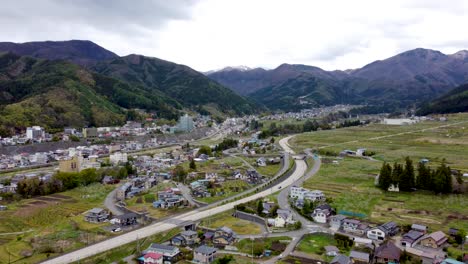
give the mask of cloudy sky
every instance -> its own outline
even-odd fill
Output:
[[[83,0],[73,1],[51,0],[4,0],[0,11],[1,41],[21,42],[47,40],[88,39],[120,55],[134,53],[152,56],[188,65],[202,72],[230,65],[273,68],[282,63],[297,63],[317,66],[328,70],[357,68],[375,60],[386,58],[406,50],[421,47],[439,50],[448,54],[468,47],[468,0],[438,0],[286,0],[282,1],[268,0],[141,0],[137,1],[119,0]]]

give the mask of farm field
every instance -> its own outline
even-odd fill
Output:
[[[83,213],[94,207],[101,207],[106,195],[116,186],[106,186],[99,184],[94,184],[89,186],[77,188],[73,190],[46,196],[22,200],[8,205],[8,210],[0,212],[0,219],[2,223],[0,227],[0,263],[8,263],[9,260],[21,263],[35,263],[48,257],[64,251],[68,251],[103,239],[111,235],[101,228],[104,224],[92,224],[84,221]],[[33,252],[33,256],[28,257]]]
[[[291,238],[287,236],[280,236],[278,237],[271,237],[255,238],[252,242],[252,239],[243,239],[237,242],[235,245],[238,248],[240,252],[248,254],[252,254],[252,247],[255,254],[261,252],[266,249],[268,250],[272,250],[272,255],[279,255],[287,246],[291,240]]]
[[[231,228],[236,233],[241,235],[246,234],[261,234],[262,231],[259,225],[253,223],[248,221],[233,217],[232,215],[233,211],[232,210],[219,214],[206,218],[201,221],[200,226],[202,226],[215,229],[224,226]]]
[[[242,180],[229,180],[231,181],[226,181],[220,184],[220,186],[212,189],[209,189],[210,192],[212,190],[216,193],[210,197],[197,198],[197,200],[203,202],[208,203],[212,203],[230,197],[247,190],[254,187],[253,185],[250,185],[246,182]]]
[[[321,157],[336,160],[340,164],[322,163],[319,173],[305,182],[304,187],[321,190],[332,199],[331,203],[338,211],[342,210],[355,213],[364,214],[366,219],[375,222],[395,221],[401,224],[419,223],[428,225],[433,230],[439,229],[447,232],[449,227],[456,227],[468,230],[468,194],[435,195],[431,192],[421,191],[410,193],[385,193],[375,187],[374,183],[383,161],[401,163],[407,155],[416,162],[423,158],[428,158],[430,167],[436,167],[445,158],[449,166],[460,170],[464,172],[468,172],[468,132],[465,128],[468,123],[456,124],[447,128],[427,129],[434,127],[468,120],[468,114],[449,115],[449,122],[429,121],[407,126],[392,126],[376,124],[362,127],[353,127],[334,130],[302,134],[292,139],[290,143],[298,152],[306,148],[319,148],[323,152],[327,151],[337,153],[345,149],[355,150],[361,148],[376,152],[375,161],[358,158],[347,157],[342,160],[335,157]],[[428,129],[424,131],[378,139],[371,138],[416,130]]]

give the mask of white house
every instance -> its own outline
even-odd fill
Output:
[[[109,156],[110,162],[112,165],[116,165],[120,163],[126,163],[128,161],[128,157],[127,153],[115,152],[117,153],[114,153]]]
[[[290,197],[294,199],[295,198],[297,198],[299,200],[304,200],[304,197],[308,190],[304,188],[295,186],[292,186],[290,189]]]
[[[329,205],[325,204],[323,205],[321,205],[315,208],[313,213],[312,214],[312,218],[313,218],[315,222],[322,223],[327,223],[332,212],[331,213],[331,208]]]
[[[216,173],[206,173],[205,175],[205,179],[208,180],[217,180],[218,178],[218,174]]]
[[[29,139],[41,139],[45,138],[45,132],[44,128],[43,128],[39,126],[33,126],[31,127],[27,127],[26,132],[26,138]]]
[[[304,199],[312,201],[323,201],[325,200],[325,196],[323,192],[319,190],[312,190],[314,191],[309,191],[305,193]]]
[[[294,224],[295,222],[293,219],[292,213],[290,210],[278,209],[277,212],[277,217],[275,218],[274,225],[276,227],[285,227],[285,226],[290,224]]]

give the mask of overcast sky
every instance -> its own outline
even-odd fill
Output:
[[[287,0],[282,1],[268,0],[202,0],[198,1],[170,0],[112,0],[81,0],[73,1],[51,0],[4,0],[0,11],[1,41],[21,42],[47,40],[88,39],[120,55],[135,53],[156,57],[187,65],[197,70],[204,71],[238,65],[273,68],[282,63],[293,63],[314,65],[328,70],[357,68],[378,59],[384,59],[403,51],[419,47],[439,50],[448,54],[468,47],[468,0],[322,0]]]

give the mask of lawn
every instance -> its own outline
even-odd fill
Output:
[[[271,250],[273,255],[278,255],[283,251],[276,251],[272,250],[272,248],[272,244],[277,243],[281,243],[284,248],[288,245],[291,240],[291,238],[286,236],[283,236],[279,237],[270,237],[256,238],[252,241],[251,239],[243,239],[239,241],[235,244],[239,251],[243,253],[252,254],[252,246],[254,249],[259,247],[264,250],[267,249],[267,250]]]
[[[262,231],[259,225],[253,223],[248,221],[233,217],[232,215],[233,211],[232,210],[222,213],[203,219],[199,225],[210,228],[217,228],[221,227],[226,226],[230,228],[235,232],[240,235],[249,234],[261,234]]]
[[[224,193],[220,195],[216,195],[209,197],[198,198],[197,200],[203,202],[208,203],[212,203],[230,197],[247,190],[253,187],[246,182],[242,180],[232,180],[230,181],[222,182],[221,187],[214,188],[215,193],[216,192],[220,192]],[[208,191],[212,190],[214,189],[208,189],[210,190]]]
[[[305,148],[320,148],[324,151],[340,152],[345,149],[355,150],[361,146],[377,153],[374,157],[379,161],[371,161],[363,159],[349,157],[339,160],[339,164],[322,163],[319,173],[306,181],[304,187],[322,190],[327,196],[332,198],[332,206],[336,207],[338,211],[342,210],[364,214],[366,219],[376,222],[383,222],[391,220],[404,224],[419,223],[428,225],[434,230],[440,229],[447,232],[449,227],[456,227],[468,230],[468,195],[464,194],[438,195],[428,192],[419,191],[412,193],[385,193],[374,187],[374,181],[384,160],[388,162],[402,162],[405,157],[410,156],[416,162],[423,158],[428,158],[432,167],[438,166],[444,157],[450,167],[468,171],[468,133],[464,127],[467,123],[436,129],[427,129],[437,126],[444,125],[468,119],[468,114],[449,116],[449,122],[430,121],[407,126],[392,126],[377,124],[361,127],[353,127],[341,129],[301,134],[291,140],[290,144],[300,151]],[[408,134],[371,140],[375,137],[410,131],[417,131],[423,129],[427,130]],[[333,157],[322,157],[324,158],[337,159]]]
[[[26,233],[11,235],[2,235],[0,242],[0,263],[7,263],[10,256],[12,262],[21,260],[20,263],[35,263],[45,259],[49,255],[53,257],[54,253],[49,253],[51,248],[55,248],[53,251],[59,250],[68,251],[85,245],[89,243],[101,240],[110,235],[102,230],[100,224],[91,224],[84,221],[82,213],[94,207],[101,207],[106,195],[116,186],[106,186],[99,184],[94,184],[89,186],[76,188],[76,189],[52,195],[23,200],[10,204],[8,210],[0,213],[0,218],[2,222],[0,226],[0,233],[21,232]],[[31,257],[23,258],[28,253],[34,253]]]
[[[317,259],[330,261],[331,259],[325,255],[325,251],[324,247],[331,245],[336,246],[337,244],[335,240],[332,235],[326,234],[322,234],[318,233],[314,234],[305,235],[298,245],[297,244],[296,250],[309,254],[317,258]],[[340,252],[343,253],[348,253],[346,252]]]

